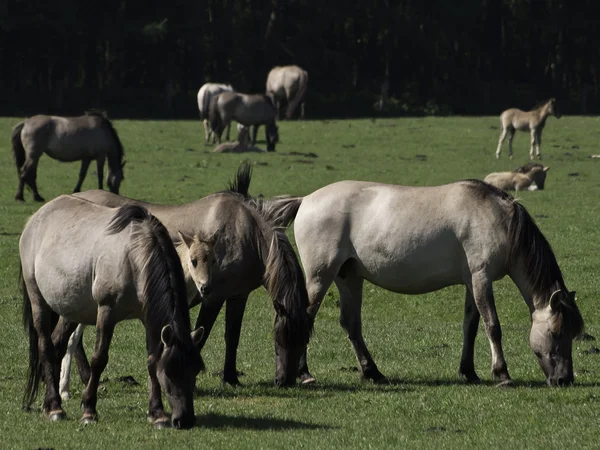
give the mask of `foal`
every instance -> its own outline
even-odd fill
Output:
[[[561,115],[557,108],[555,98],[551,98],[543,103],[534,110],[526,112],[516,108],[511,108],[504,111],[500,117],[502,129],[496,153],[496,158],[499,159],[503,143],[508,135],[509,158],[513,158],[512,145],[512,141],[516,130],[523,131],[530,131],[531,136],[530,159],[534,160],[534,145],[536,148],[536,156],[541,160],[541,153],[540,149],[541,143],[541,134],[546,122],[547,117],[552,114],[558,119]]]
[[[510,172],[498,172],[489,174],[484,181],[502,190],[513,190],[517,191],[522,190],[543,190],[547,173],[550,167],[535,163],[529,163]]]

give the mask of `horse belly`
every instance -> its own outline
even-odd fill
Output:
[[[62,137],[57,136],[53,136],[49,141],[45,152],[52,158],[62,162],[69,162],[78,161],[84,159],[96,159],[98,152],[97,147],[99,142],[98,138],[95,142],[94,136],[89,133],[82,132],[75,134],[68,134]]]

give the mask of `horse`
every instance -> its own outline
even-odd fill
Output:
[[[463,331],[463,346],[459,373],[468,383],[480,382],[474,367],[474,344],[481,315],[492,350],[492,374],[503,386],[512,385],[501,345],[501,329],[496,311],[492,282],[508,275],[518,287],[531,313],[530,347],[537,357],[549,385],[567,385],[574,381],[572,362],[572,340],[583,331],[584,322],[575,301],[575,293],[568,291],[551,247],[525,208],[507,193],[479,180],[466,180],[446,185],[430,187],[410,187],[358,181],[343,181],[326,186],[305,197],[283,197],[261,201],[260,209],[276,223],[286,227],[295,217],[294,232],[298,251],[306,274],[310,314],[314,318],[331,284],[335,282],[340,293],[340,322],[352,343],[364,378],[383,383],[386,379],[378,369],[363,339],[361,328],[362,287],[365,280],[393,292],[414,295],[436,291],[447,286],[461,284],[466,286]],[[313,380],[304,355],[300,369],[301,378]]]
[[[64,162],[82,161],[78,181],[73,192],[80,192],[91,161],[96,160],[98,181],[98,188],[103,189],[103,173],[105,160],[109,160],[106,182],[111,192],[118,194],[120,185],[124,177],[123,146],[110,120],[102,114],[95,112],[87,112],[81,117],[67,117],[36,115],[16,125],[12,132],[12,146],[19,178],[18,190],[14,198],[19,201],[24,201],[23,190],[25,183],[32,189],[35,201],[44,202],[39,193],[36,184],[38,160],[45,153],[54,159]]]
[[[210,103],[209,112],[209,116],[211,127],[217,136],[218,142],[221,143],[221,136],[224,128],[230,124],[231,120],[235,120],[244,126],[258,125],[265,124],[266,132],[267,151],[275,151],[275,144],[279,141],[278,128],[275,123],[276,109],[272,101],[268,96],[258,94],[252,95],[230,92],[224,92],[212,98]],[[258,126],[255,126],[253,135],[252,144],[255,145]]]
[[[142,318],[146,331],[150,399],[147,419],[160,429],[169,424],[161,399],[161,388],[165,392],[172,411],[172,425],[176,428],[191,428],[195,422],[193,399],[195,379],[200,370],[201,361],[195,346],[202,338],[202,328],[191,333],[183,271],[175,249],[164,226],[144,208],[137,205],[127,205],[115,210],[64,194],[43,206],[28,221],[19,240],[21,282],[23,290],[23,321],[29,335],[29,362],[28,379],[23,401],[27,411],[37,396],[40,378],[44,378],[47,387],[42,409],[51,421],[57,421],[66,418],[58,391],[59,364],[70,336],[78,324],[96,325],[96,342],[91,362],[91,375],[82,396],[83,418],[84,424],[97,422],[97,391],[100,377],[108,361],[108,352],[115,326],[120,321],[135,318]]]
[[[553,115],[558,119],[562,116],[557,106],[555,97],[550,99],[539,104],[535,109],[526,112],[516,108],[511,108],[506,110],[501,114],[500,118],[502,129],[496,153],[496,158],[499,159],[503,143],[508,135],[509,158],[512,159],[513,155],[512,148],[512,141],[516,130],[523,131],[530,131],[531,136],[530,153],[530,159],[534,160],[534,145],[536,149],[536,156],[541,160],[541,135],[547,119],[549,115]]]
[[[208,117],[209,119],[209,108],[212,97],[224,92],[234,92],[233,87],[229,84],[205,83],[199,90],[197,96],[198,107],[200,115],[200,118],[203,122],[205,134],[205,142],[208,143],[212,134],[214,145],[216,138],[212,130],[209,126]],[[227,128],[227,133],[226,137],[229,141],[230,131],[230,124]]]
[[[283,103],[287,105],[285,117],[291,119],[296,108],[301,101],[301,118],[304,118],[305,112],[305,105],[304,100],[308,83],[308,72],[296,65],[289,66],[279,66],[275,67],[269,72],[266,83],[266,93],[273,101],[276,106],[278,120],[280,107]]]
[[[202,350],[220,310],[226,301],[225,324],[225,340],[226,346],[223,381],[231,385],[239,385],[236,356],[243,316],[249,294],[260,286],[264,286],[272,299],[275,312],[274,333],[276,360],[275,385],[286,386],[295,384],[300,356],[306,347],[312,331],[312,321],[307,313],[308,298],[302,269],[295,253],[283,229],[274,225],[257,208],[256,200],[249,195],[248,191],[251,178],[251,164],[245,161],[239,168],[235,178],[226,191],[214,194],[183,205],[158,205],[139,201],[98,190],[87,191],[74,195],[101,204],[114,207],[132,203],[144,206],[164,224],[174,240],[178,231],[191,235],[198,234],[210,235],[219,229],[219,239],[215,246],[216,262],[212,272],[211,290],[202,296],[198,293],[190,302],[190,308],[201,302],[195,329],[202,327],[206,332],[197,349]],[[80,367],[88,364],[80,344],[74,354]]]
[[[484,181],[502,190],[513,190],[517,191],[522,190],[543,190],[547,173],[550,168],[541,164],[533,163],[529,163],[510,172],[497,172],[489,174],[485,177]]]
[[[222,143],[215,148],[212,152],[219,153],[238,153],[255,152],[260,153],[264,152],[264,150],[252,145],[249,145],[249,128],[238,124],[238,136],[237,141],[233,142]]]
[[[197,291],[204,295],[211,290],[212,270],[215,264],[215,254],[214,250],[218,237],[218,232],[210,236],[201,236],[197,235],[191,236],[178,232],[179,241],[174,242],[183,269],[188,301],[193,299]],[[59,395],[65,400],[70,398],[70,371],[72,356],[80,342],[85,325],[80,324],[70,338],[67,347],[65,355],[62,359],[59,386]],[[80,374],[85,384],[89,381],[89,367],[80,368],[83,373]]]

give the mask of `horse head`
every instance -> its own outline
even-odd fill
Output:
[[[118,195],[121,182],[124,180],[124,174],[123,169],[126,163],[127,162],[122,162],[119,166],[117,170],[112,171],[109,164],[109,169],[107,172],[106,182],[108,187],[111,192]]]
[[[185,264],[184,271],[193,281],[202,297],[206,298],[210,295],[212,287],[212,277],[213,269],[217,264],[215,249],[221,232],[220,230],[209,236],[200,236],[197,234],[192,237],[178,231],[179,238],[187,250],[187,254],[182,260],[182,264]]]
[[[557,102],[555,98],[551,98],[548,102],[548,108],[547,106],[548,115],[553,114],[558,120],[562,115],[557,105]]]

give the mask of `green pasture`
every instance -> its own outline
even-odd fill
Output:
[[[361,382],[353,352],[339,323],[338,292],[332,287],[318,316],[309,350],[309,364],[318,384],[287,389],[273,388],[275,366],[272,333],[273,309],[263,288],[253,293],[248,303],[238,354],[238,368],[245,373],[240,388],[225,386],[211,373],[222,368],[224,356],[223,321],[220,317],[203,352],[208,371],[197,378],[198,395],[195,401],[197,426],[190,431],[154,430],[146,421],[147,398],[144,333],[138,320],[118,325],[98,401],[99,423],[85,427],[79,422],[82,387],[73,368],[73,398],[64,404],[69,420],[51,424],[37,411],[27,413],[20,410],[26,372],[28,338],[21,325],[21,298],[18,286],[18,238],[27,217],[38,208],[27,191],[25,205],[13,201],[18,181],[10,146],[11,129],[21,118],[0,118],[0,448],[168,448],[326,448],[597,448],[600,425],[600,353],[600,283],[600,160],[588,156],[600,153],[600,117],[567,117],[549,119],[543,135],[542,155],[550,169],[544,191],[517,194],[552,245],[569,289],[576,290],[587,332],[599,340],[575,341],[573,351],[576,386],[562,389],[545,387],[543,373],[528,346],[529,313],[515,286],[507,278],[495,284],[496,302],[503,330],[505,354],[515,389],[498,389],[490,376],[490,349],[482,327],[477,339],[475,365],[484,382],[476,387],[462,384],[457,375],[462,342],[463,287],[453,287],[423,296],[400,296],[366,284],[363,312],[364,337],[377,364],[391,382],[384,386]],[[410,185],[435,185],[467,178],[482,178],[492,171],[509,170],[528,162],[529,134],[517,133],[514,142],[515,160],[508,160],[506,148],[500,160],[494,158],[499,132],[498,117],[415,118],[281,122],[276,154],[213,154],[205,142],[200,121],[115,121],[115,126],[124,144],[127,162],[121,194],[154,202],[181,203],[224,189],[242,160],[248,157],[255,163],[251,191],[255,195],[308,194],[325,185],[343,179],[369,180]],[[80,165],[64,164],[42,157],[37,181],[46,200],[73,191]],[[96,188],[95,166],[91,165],[84,189]],[[132,387],[118,378],[132,375],[140,384]],[[90,353],[93,333],[89,329],[84,338]],[[195,321],[197,308],[190,311]]]

